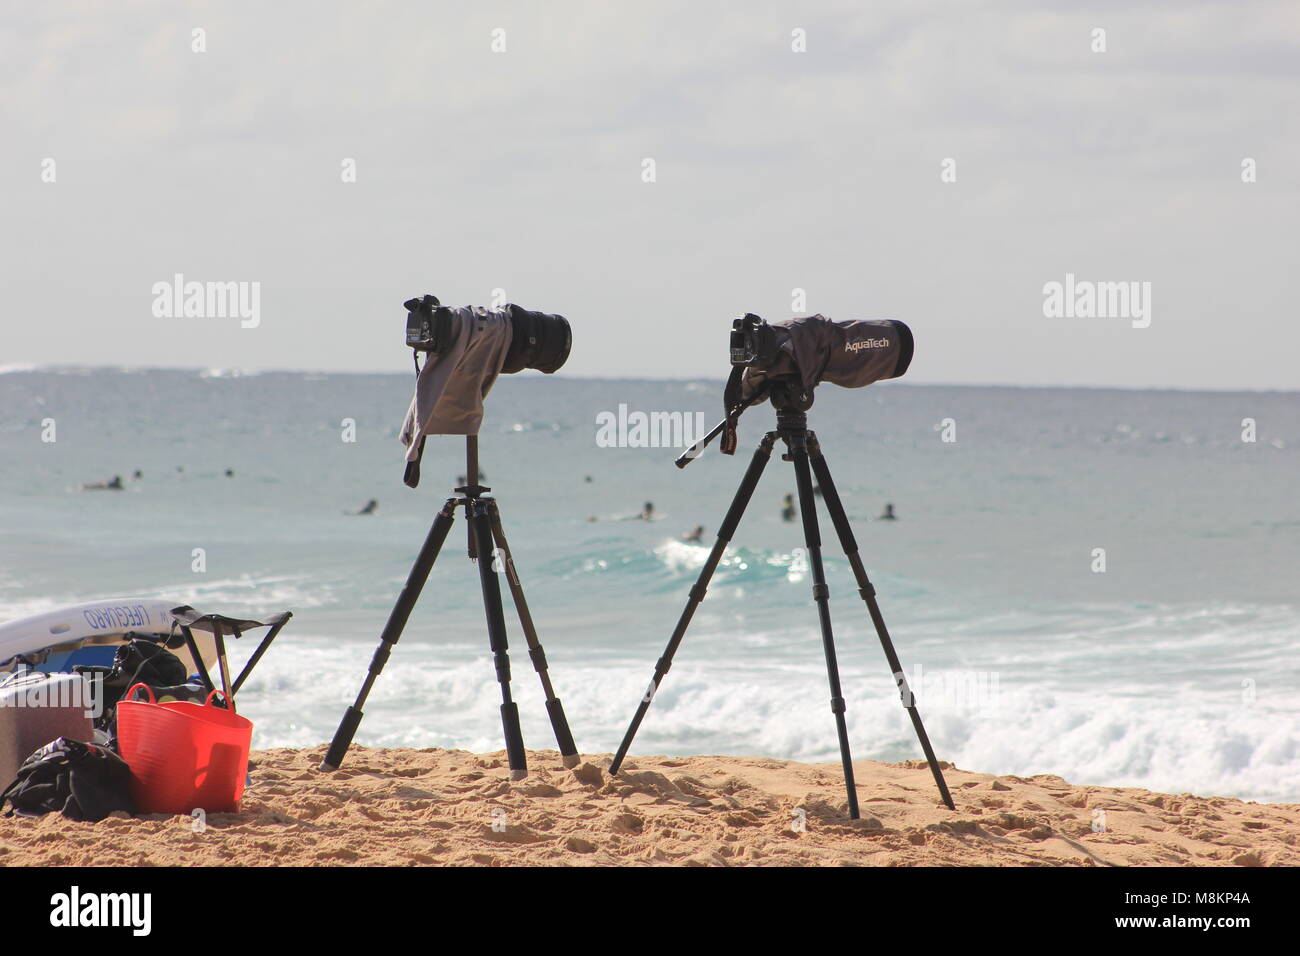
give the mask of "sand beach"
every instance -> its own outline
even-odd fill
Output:
[[[1264,804],[1219,797],[1163,794],[1142,789],[1075,785],[1057,776],[992,776],[944,766],[957,811],[941,806],[925,763],[855,763],[862,819],[848,820],[839,766],[734,756],[644,757],[629,760],[616,778],[605,773],[610,756],[595,756],[569,771],[554,751],[529,752],[530,776],[511,782],[503,753],[480,754],[457,750],[357,748],[335,774],[316,770],[325,748],[255,751],[253,779],[239,814],[213,814],[201,823],[186,816],[113,816],[94,825],[57,816],[0,819],[0,864],[12,866],[312,865],[626,866],[1300,866],[1300,804]]]

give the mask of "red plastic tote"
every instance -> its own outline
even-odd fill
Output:
[[[253,724],[233,711],[211,705],[219,690],[211,691],[202,705],[189,701],[156,702],[152,690],[144,683],[133,685],[117,706],[118,742],[121,755],[132,771],[132,795],[139,813],[189,813],[197,807],[207,812],[232,812],[238,810],[246,776]],[[134,699],[135,692],[142,688],[148,695],[148,701]]]

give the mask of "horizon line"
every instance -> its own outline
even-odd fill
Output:
[[[56,363],[19,362],[0,365],[0,376],[36,372],[86,371],[134,374],[145,372],[179,372],[196,373],[204,377],[225,378],[250,377],[265,374],[410,376],[410,370],[299,368],[274,367],[262,368],[230,366],[193,366]],[[1192,386],[1160,385],[1147,386],[1075,383],[1041,383],[906,381],[894,379],[872,383],[908,387],[961,388],[994,388],[1040,390],[1077,390],[1155,392],[1262,393],[1294,394],[1300,392],[1300,387]],[[577,375],[562,375],[563,380],[578,381],[705,382],[722,385],[726,376]],[[542,372],[524,378],[546,377]]]

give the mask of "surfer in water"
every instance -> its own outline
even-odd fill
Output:
[[[796,514],[796,510],[792,494],[787,493],[784,497],[781,513],[782,519],[787,522],[792,522],[795,518]]]
[[[879,515],[877,520],[891,521],[896,520],[896,516],[894,512],[894,507],[892,503],[886,503],[884,511],[881,515]]]
[[[642,510],[638,516],[641,520],[648,521],[654,520],[653,514],[654,508],[653,503],[649,501],[646,501]]]
[[[82,490],[124,490],[123,479],[119,476],[115,475],[109,482],[103,482],[87,483],[82,485]]]
[[[351,514],[359,516],[364,515],[371,515],[375,513],[378,504],[377,499],[372,498],[359,510]]]
[[[697,525],[692,531],[682,536],[682,540],[687,543],[697,544],[701,543],[704,533],[704,529],[703,525]]]

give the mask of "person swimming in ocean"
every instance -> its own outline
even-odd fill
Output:
[[[884,512],[879,516],[877,520],[885,520],[889,521],[896,520],[896,516],[894,512],[894,507],[892,503],[886,503]]]
[[[375,513],[378,504],[377,499],[372,498],[359,511],[352,513],[355,515],[370,515]]]
[[[787,493],[784,497],[781,515],[784,521],[789,522],[793,521],[796,515],[796,508],[794,503],[794,499],[792,494]]]
[[[692,531],[682,536],[682,540],[687,543],[697,544],[701,543],[704,533],[704,529],[703,525],[697,525]]]
[[[87,483],[82,485],[82,490],[125,490],[121,476],[115,475],[109,482],[103,482]]]
[[[657,520],[654,514],[654,506],[652,502],[646,501],[643,507],[639,512],[631,514],[611,516],[611,520],[635,520],[652,521]],[[593,521],[597,520],[596,516],[592,516],[587,519]]]

